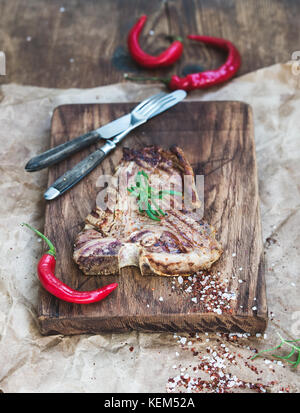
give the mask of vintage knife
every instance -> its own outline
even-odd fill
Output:
[[[57,179],[47,190],[44,194],[45,200],[51,200],[56,198],[75,185],[84,177],[92,171],[95,167],[99,165],[109,152],[111,152],[122,139],[132,130],[144,123],[149,119],[158,114],[170,108],[175,105],[186,97],[186,92],[182,90],[177,90],[168,94],[167,94],[156,101],[150,103],[139,110],[137,106],[131,113],[130,116],[131,116],[130,123],[127,129],[110,140],[107,140],[106,144],[95,151],[85,158],[71,169]]]
[[[48,150],[36,156],[29,160],[25,167],[26,171],[31,172],[40,170],[57,163],[63,160],[82,149],[96,142],[100,139],[109,139],[113,137],[127,129],[130,123],[131,115],[129,113],[105,125],[55,147]],[[160,97],[166,95],[166,92],[161,92],[156,95],[150,97],[141,103],[145,103],[151,99]]]

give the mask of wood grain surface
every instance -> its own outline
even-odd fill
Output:
[[[276,63],[289,61],[293,52],[299,50],[300,38],[299,24],[300,6],[299,0],[140,0],[69,0],[65,3],[61,0],[0,0],[0,50],[5,51],[7,63],[6,76],[0,76],[0,83],[13,83],[39,86],[64,88],[75,87],[92,87],[124,81],[123,76],[125,72],[129,72],[144,75],[161,76],[217,67],[224,59],[223,53],[210,47],[206,47],[191,41],[185,41],[183,57],[172,67],[161,70],[145,71],[137,67],[127,54],[126,39],[129,29],[142,14],[147,14],[149,18],[140,40],[142,47],[150,53],[158,53],[171,44],[165,35],[177,35],[200,34],[227,38],[235,43],[241,53],[242,65],[239,71],[239,75]],[[155,33],[149,36],[150,29]]]
[[[215,313],[212,307],[209,311],[201,300],[203,290],[197,289],[197,304],[191,300],[194,295],[181,290],[177,279],[152,276],[141,277],[139,270],[133,267],[124,268],[119,276],[84,276],[72,260],[73,242],[83,224],[84,219],[94,207],[99,189],[95,183],[101,174],[111,174],[121,159],[122,151],[120,146],[91,174],[72,189],[56,200],[47,203],[46,210],[45,232],[56,246],[58,253],[56,275],[73,288],[81,290],[93,289],[117,280],[120,286],[104,301],[86,306],[67,303],[56,299],[41,288],[38,315],[40,329],[43,334],[61,333],[66,334],[110,332],[120,332],[134,329],[144,331],[200,331],[263,332],[267,323],[267,307],[264,274],[264,263],[260,219],[252,114],[250,106],[240,102],[183,102],[138,128],[125,139],[123,146],[140,148],[148,144],[158,144],[166,148],[175,143],[182,147],[196,174],[204,175],[204,215],[206,220],[216,227],[219,240],[223,243],[224,253],[208,274],[219,282],[227,282],[228,291],[236,292],[236,299],[230,301],[230,308],[220,314]],[[51,145],[56,145],[115,119],[131,109],[133,104],[92,104],[88,105],[69,105],[58,107],[53,114]],[[49,169],[49,185],[59,176],[93,150],[94,146]]]

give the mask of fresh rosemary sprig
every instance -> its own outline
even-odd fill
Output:
[[[280,344],[272,348],[264,350],[261,351],[250,359],[254,359],[262,354],[262,353],[267,352],[273,351],[280,348],[285,344],[292,348],[292,349],[289,354],[285,356],[281,356],[274,354],[272,354],[272,356],[285,361],[296,367],[300,364],[300,346],[296,345],[296,343],[300,342],[300,339],[294,340],[287,340],[283,339],[281,335],[277,333],[279,336],[281,340]],[[291,360],[292,356],[294,356],[295,353],[297,357],[295,361]]]
[[[152,220],[160,221],[162,217],[167,214],[160,208],[155,200],[162,199],[164,195],[182,195],[182,193],[171,190],[164,190],[156,191],[150,186],[148,182],[149,178],[145,171],[139,171],[136,175],[135,181],[137,186],[132,186],[127,189],[130,194],[131,195],[136,197],[139,210],[142,213],[146,212],[149,218],[154,219]]]

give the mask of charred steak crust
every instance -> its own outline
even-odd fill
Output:
[[[175,199],[168,196],[164,203],[168,201],[167,215],[159,222],[152,220],[145,215],[138,212],[134,198],[130,196],[126,188],[134,183],[137,171],[143,170],[149,175],[150,185],[155,188],[165,188],[168,183],[173,190],[183,192],[185,184],[190,186],[189,190],[192,195],[192,202],[193,210],[201,205],[196,190],[193,170],[181,148],[174,146],[168,151],[156,146],[148,146],[141,150],[124,148],[122,161],[115,171],[114,177],[120,182],[126,182],[125,188],[116,190],[113,202],[108,202],[104,209],[98,206],[86,217],[84,229],[77,236],[74,246],[74,260],[86,275],[97,275],[118,274],[121,268],[132,265],[139,267],[143,275],[152,275],[171,276],[188,275],[202,269],[208,269],[222,255],[222,249],[215,237],[215,229],[199,218],[195,212],[181,207],[182,199]],[[183,176],[190,176],[187,182]],[[113,191],[114,187],[110,186],[109,190]]]

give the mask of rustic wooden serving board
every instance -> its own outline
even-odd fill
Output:
[[[260,217],[252,113],[249,106],[241,102],[183,102],[139,128],[125,139],[123,146],[139,148],[149,144],[157,144],[167,148],[176,143],[183,148],[196,174],[204,175],[205,219],[217,228],[218,238],[223,244],[224,252],[221,258],[210,271],[211,279],[226,285],[229,292],[236,291],[236,299],[232,299],[226,311],[218,312],[206,302],[207,297],[201,301],[202,293],[200,287],[196,292],[187,292],[177,279],[151,276],[142,277],[136,267],[124,268],[119,276],[84,276],[72,260],[73,242],[87,215],[94,207],[97,193],[96,181],[100,174],[111,174],[121,159],[122,151],[120,146],[95,170],[75,187],[56,200],[47,203],[46,209],[45,232],[55,245],[58,252],[56,275],[71,287],[80,290],[93,289],[118,280],[120,286],[106,299],[98,303],[87,305],[70,304],[57,299],[41,288],[38,315],[40,329],[43,334],[66,334],[116,332],[138,330],[151,332],[166,331],[188,331],[263,332],[267,323],[267,308],[264,273],[264,261]],[[52,124],[51,145],[57,145],[119,117],[131,109],[133,104],[87,104],[59,106],[54,112]],[[49,185],[59,176],[93,150],[94,146],[49,169]],[[193,299],[197,294],[197,304]]]

